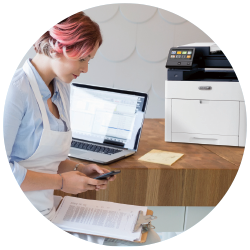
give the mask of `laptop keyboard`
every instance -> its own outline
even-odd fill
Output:
[[[121,150],[112,148],[104,147],[101,146],[88,143],[85,143],[76,141],[72,141],[71,143],[71,147],[82,149],[99,153],[111,155],[123,151]]]

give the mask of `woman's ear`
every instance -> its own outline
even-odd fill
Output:
[[[57,57],[57,55],[56,50],[55,52],[52,48],[50,51],[50,54],[53,59]]]
[[[59,53],[53,50],[51,50],[50,54],[52,59],[59,59],[60,60],[62,58],[63,54],[61,53]]]

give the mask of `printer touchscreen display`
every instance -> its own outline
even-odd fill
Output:
[[[178,68],[183,67],[192,67],[195,52],[195,48],[183,48],[173,47],[175,48],[171,48],[169,54],[167,62],[166,67],[174,67]]]
[[[193,51],[192,49],[186,50],[179,50],[181,49],[177,50],[175,49],[171,51],[170,57],[171,59],[182,60],[190,60],[192,59]]]

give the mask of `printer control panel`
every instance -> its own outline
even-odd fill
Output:
[[[193,63],[194,56],[195,52],[195,48],[180,48],[176,47],[178,48],[171,48],[169,54],[167,62],[166,67],[175,67],[179,68],[186,67],[192,67]]]

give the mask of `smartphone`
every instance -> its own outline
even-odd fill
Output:
[[[102,180],[107,179],[107,178],[115,175],[120,173],[122,171],[120,170],[114,170],[116,171],[112,171],[108,173],[106,173],[102,175],[96,177],[93,179]]]

